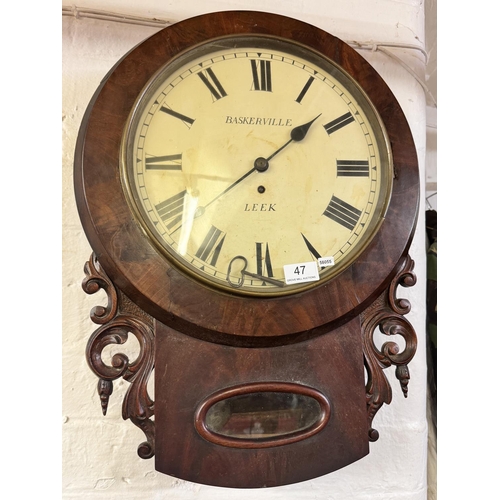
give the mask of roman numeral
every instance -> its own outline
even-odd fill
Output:
[[[265,253],[263,256],[263,243],[256,242],[256,253],[257,275],[264,276],[273,277],[273,271],[270,257],[269,248],[267,242],[265,245]]]
[[[340,224],[350,230],[354,229],[362,213],[361,211],[336,197],[333,195],[326,209],[323,214],[332,220]]]
[[[160,203],[155,206],[158,213],[163,222],[168,223],[166,227],[170,230],[179,223],[182,219],[183,210],[184,206],[184,197],[186,194],[186,190],[183,191]]]
[[[354,118],[350,112],[349,112],[334,120],[324,125],[323,125],[326,131],[329,135],[345,126],[354,121]]]
[[[161,106],[160,110],[169,115],[180,120],[186,124],[189,127],[193,124],[195,120],[175,111],[165,106]]]
[[[202,81],[207,87],[215,100],[219,100],[223,97],[227,96],[227,94],[222,86],[211,68],[207,68],[206,71],[199,71],[198,75]]]
[[[182,154],[174,154],[176,155],[154,156],[150,156],[146,157],[145,162],[146,166],[146,170],[182,170],[181,160],[182,162]]]
[[[198,258],[202,260],[208,264],[212,266],[216,266],[217,261],[224,242],[225,237],[225,233],[220,230],[212,225],[195,255]]]
[[[365,160],[337,160],[337,176],[350,177],[369,177],[369,162]]]
[[[305,236],[301,233],[301,234],[306,245],[309,251],[313,257],[317,259],[321,258],[321,254],[317,251]]]
[[[250,60],[251,64],[254,90],[259,91],[265,91],[272,92],[271,71],[271,61],[263,60]]]
[[[301,103],[302,100],[312,84],[314,80],[314,77],[311,76],[308,80],[303,88],[299,94],[296,100],[296,102]]]

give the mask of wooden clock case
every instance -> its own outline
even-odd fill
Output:
[[[391,403],[391,388],[382,370],[393,365],[406,397],[409,378],[408,365],[416,350],[416,334],[405,317],[411,304],[396,297],[398,285],[412,286],[416,280],[408,251],[415,229],[419,197],[419,181],[417,156],[407,121],[393,94],[372,67],[347,44],[325,32],[300,21],[274,14],[246,11],[211,13],[174,24],[150,37],[125,55],[102,81],[85,112],[76,147],[74,177],[76,199],[81,221],[94,252],[85,267],[84,289],[88,294],[104,288],[108,296],[108,306],[94,308],[90,316],[100,327],[92,334],[86,350],[89,364],[99,378],[98,388],[105,413],[114,380],[122,377],[131,384],[123,405],[123,415],[143,430],[147,440],[137,450],[142,458],[155,457],[157,470],[184,479],[217,486],[254,487],[281,485],[309,479],[343,467],[369,453],[368,443],[377,439],[378,433],[372,426],[373,417],[383,403]],[[383,225],[359,258],[340,274],[322,285],[297,294],[268,298],[246,297],[212,289],[188,276],[160,254],[135,219],[125,197],[120,176],[121,137],[129,115],[141,90],[162,65],[179,53],[212,37],[254,33],[291,39],[317,51],[334,61],[356,80],[376,108],[386,128],[392,150],[394,169],[393,192]],[[312,389],[327,399],[319,427],[310,436],[294,434],[278,441],[236,442],[204,432],[202,409],[221,393],[308,391]],[[137,337],[142,350],[134,362],[123,355],[115,355],[108,366],[101,357],[105,345],[125,343],[130,333]],[[376,329],[387,335],[402,335],[406,344],[402,353],[395,342],[387,342],[379,349],[372,340]],[[155,396],[153,402],[145,386],[155,367]]]

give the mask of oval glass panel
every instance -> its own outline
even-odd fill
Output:
[[[211,432],[234,439],[257,440],[284,437],[291,434],[304,432],[318,424],[322,419],[324,415],[323,409],[316,399],[307,395],[288,392],[255,392],[233,396],[218,401],[209,408],[205,417],[205,426]]]

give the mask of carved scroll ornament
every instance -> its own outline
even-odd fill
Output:
[[[94,253],[84,267],[86,277],[82,283],[83,290],[90,295],[102,289],[106,292],[108,299],[107,307],[99,306],[93,308],[90,315],[92,321],[103,326],[94,331],[87,344],[86,355],[89,366],[99,378],[98,388],[103,414],[106,414],[109,398],[113,391],[113,381],[121,377],[130,384],[122,405],[122,416],[124,420],[129,419],[144,432],[147,440],[138,446],[138,455],[142,458],[150,458],[154,456],[154,421],[150,420],[154,413],[154,404],[147,391],[147,383],[154,367],[154,341],[153,320],[128,299],[121,291],[114,286],[100,265]],[[126,343],[130,332],[136,337],[140,346],[140,353],[132,363],[125,354],[119,353],[112,356],[111,367],[102,361],[102,352],[106,346]]]
[[[361,314],[364,358],[367,374],[366,393],[368,414],[370,427],[369,434],[370,441],[376,441],[379,436],[378,430],[372,428],[372,422],[375,415],[384,403],[389,404],[392,399],[392,389],[383,371],[392,365],[396,366],[396,376],[400,382],[404,396],[407,397],[410,376],[408,366],[415,354],[417,346],[417,339],[415,331],[411,325],[403,316],[410,312],[411,306],[408,300],[396,298],[397,286],[410,287],[416,283],[416,276],[413,271],[414,262],[408,255],[402,262],[396,275],[387,289]],[[374,334],[377,328],[385,335],[400,335],[406,344],[404,349],[401,353],[397,343],[392,341],[385,342],[380,349],[375,345]]]
[[[154,339],[153,320],[126,297],[119,289],[115,288],[93,254],[85,266],[86,277],[82,284],[84,291],[92,295],[102,288],[107,294],[108,302],[106,307],[100,306],[94,307],[91,312],[91,320],[102,326],[93,333],[88,342],[86,353],[89,366],[99,378],[98,387],[103,414],[106,414],[109,398],[113,391],[113,381],[121,377],[131,383],[122,405],[122,419],[129,419],[143,431],[147,439],[137,447],[140,458],[151,458],[154,454],[154,421],[150,420],[154,413],[154,404],[147,391],[147,383],[154,367]],[[392,390],[383,370],[394,365],[404,396],[407,397],[410,376],[408,365],[416,353],[417,339],[414,329],[404,316],[410,312],[411,304],[405,299],[397,299],[396,294],[398,286],[409,287],[416,283],[413,260],[408,256],[402,262],[396,275],[387,289],[361,314],[364,360],[367,373],[366,393],[368,414],[370,427],[369,436],[370,441],[377,441],[379,432],[371,427],[373,419],[384,403],[389,404],[392,399]],[[125,354],[116,354],[111,358],[111,367],[103,362],[102,353],[105,347],[112,344],[124,344],[128,339],[129,332],[136,336],[140,346],[140,352],[136,360],[131,363]],[[392,341],[385,342],[380,349],[374,343],[374,334],[378,329],[385,335],[400,335],[407,344],[401,353],[398,344]]]

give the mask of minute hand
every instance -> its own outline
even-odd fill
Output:
[[[256,170],[256,169],[255,165],[254,168],[253,168],[246,173],[224,190],[203,207],[199,207],[199,209],[203,209],[202,214],[206,208],[222,196],[233,188]]]

